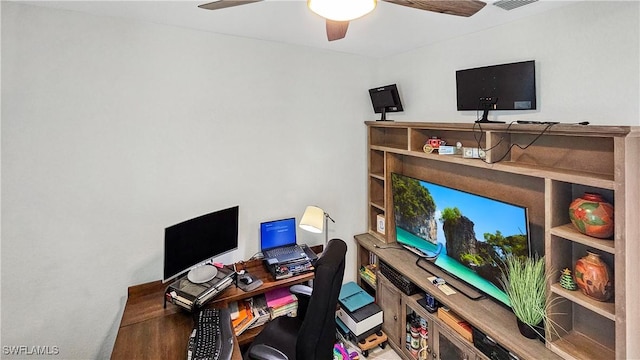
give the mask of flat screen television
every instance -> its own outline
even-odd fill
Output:
[[[381,113],[381,117],[380,121],[386,121],[386,112],[399,112],[403,111],[403,107],[396,84],[392,84],[376,88],[369,89],[369,93],[374,111],[376,113]]]
[[[535,60],[526,61],[460,70],[456,71],[457,111],[476,110],[483,110],[483,117],[476,122],[498,122],[496,121],[489,121],[487,117],[489,110],[533,110],[537,109],[536,96],[535,71]]]
[[[212,212],[165,228],[164,245],[164,264],[163,281],[168,281],[189,270],[188,279],[195,283],[201,283],[213,279],[217,273],[216,267],[206,263],[216,257],[238,248],[238,222],[239,206]]]
[[[510,306],[508,298],[501,285],[501,269],[508,254],[524,257],[530,255],[527,208],[522,207],[399,174],[392,173],[392,187],[393,209],[397,242],[429,259],[436,267],[505,305]]]

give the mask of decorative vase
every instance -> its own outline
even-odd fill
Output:
[[[614,288],[611,271],[606,263],[602,261],[599,255],[591,252],[587,250],[587,255],[576,262],[574,271],[575,281],[578,286],[584,295],[599,301],[608,301],[613,295]]]
[[[586,192],[583,196],[575,199],[569,206],[569,215],[572,223],[580,233],[599,238],[611,238],[614,232],[614,210],[612,205],[606,202],[600,194]]]

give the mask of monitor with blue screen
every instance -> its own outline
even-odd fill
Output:
[[[296,243],[296,235],[295,218],[288,218],[279,220],[264,222],[260,224],[261,252],[279,247],[295,245]]]

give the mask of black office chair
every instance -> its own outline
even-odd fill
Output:
[[[245,360],[274,360],[278,359],[293,360],[327,360],[333,358],[333,348],[336,337],[336,329],[335,312],[344,274],[345,258],[347,247],[345,242],[339,239],[331,239],[316,263],[313,289],[303,286],[293,286],[291,291],[298,295],[299,300],[298,317],[281,316],[267,323],[247,350],[244,357]],[[308,297],[308,304],[304,305],[305,292]]]

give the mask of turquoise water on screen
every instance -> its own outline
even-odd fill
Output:
[[[470,269],[457,261],[446,254],[446,245],[441,242],[442,249],[435,262],[436,265],[451,274],[478,289],[484,293],[509,306],[510,302],[506,294],[499,288],[492,283],[480,276]],[[432,254],[437,251],[438,245],[425,240],[414,235],[396,226],[397,241],[402,244],[408,245],[416,248],[425,253]]]

